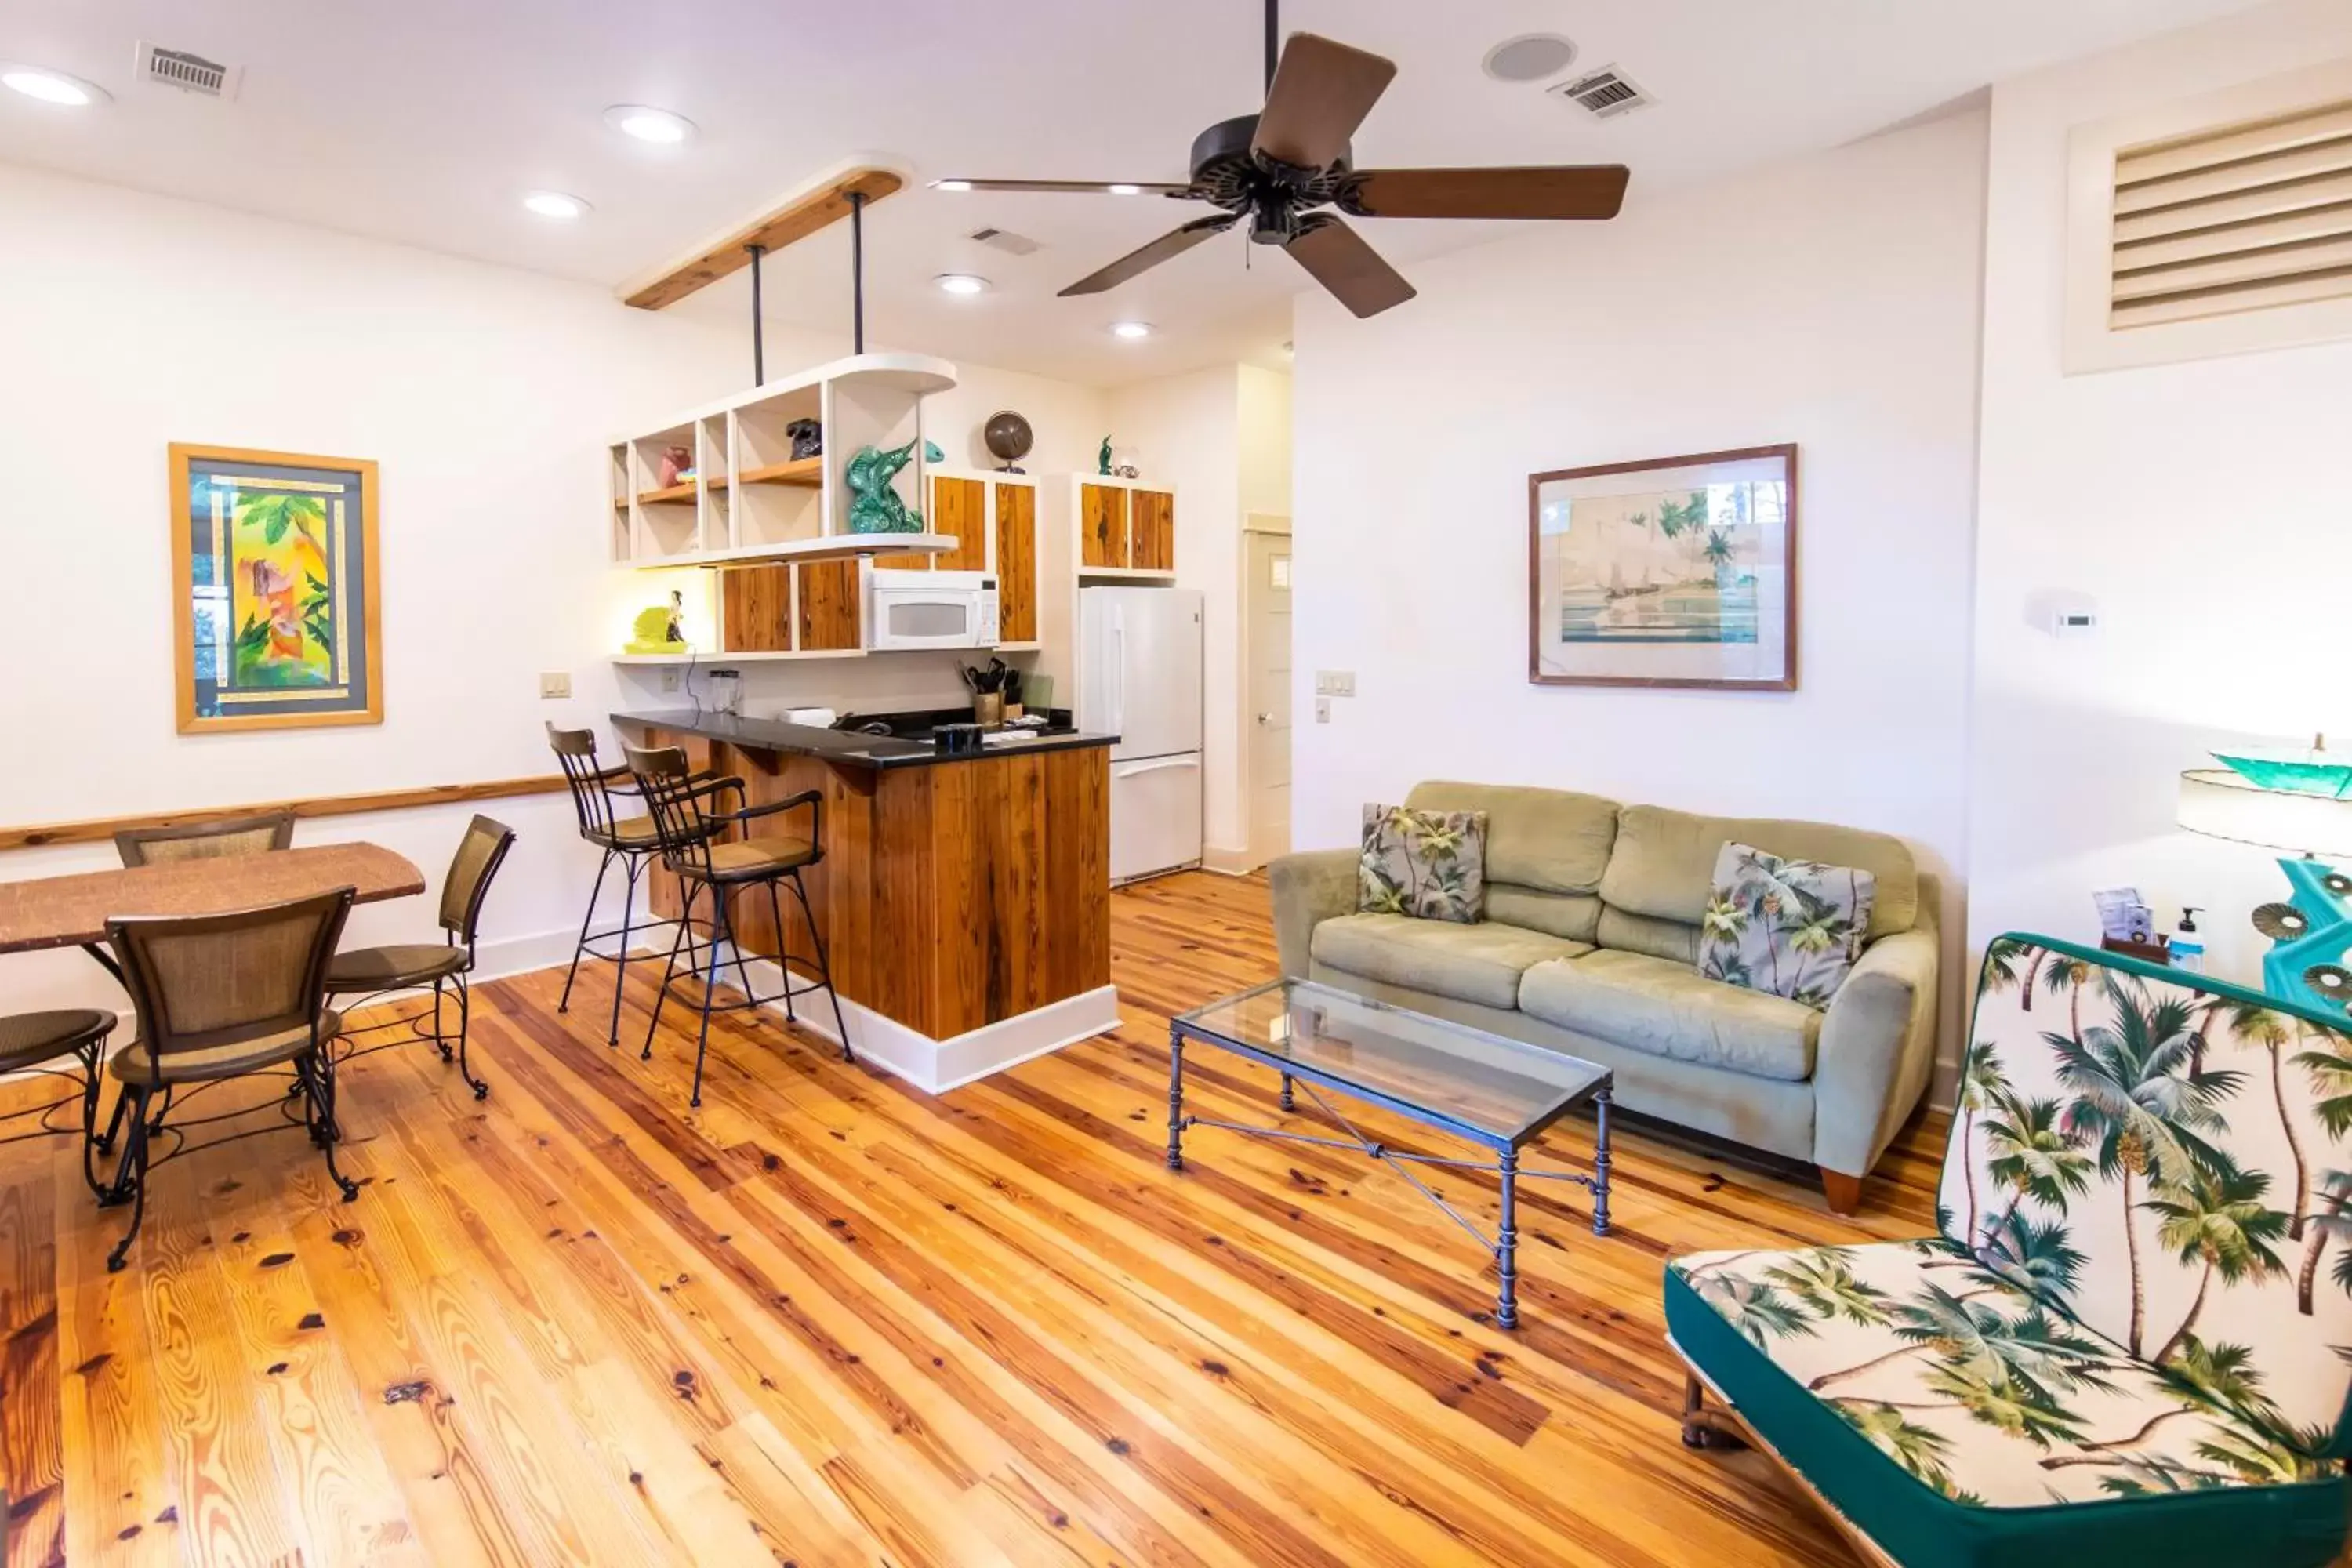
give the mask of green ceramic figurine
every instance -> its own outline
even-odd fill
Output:
[[[1098,473],[1103,476],[1112,475],[1112,446],[1110,437],[1107,434],[1102,440],[1098,455]]]
[[[902,447],[883,451],[868,445],[858,449],[846,465],[845,479],[852,494],[849,517],[849,531],[856,533],[923,532],[924,524],[920,512],[907,506],[891,484],[896,475],[910,461],[917,443],[913,439]],[[933,442],[921,442],[926,463],[943,463],[945,455]]]

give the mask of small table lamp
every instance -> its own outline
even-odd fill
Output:
[[[2181,773],[2177,822],[2189,831],[2296,854],[2279,862],[2293,889],[2290,901],[2263,904],[2253,911],[2253,926],[2274,942],[2264,961],[2265,989],[2274,995],[2342,1014],[2352,1006],[2352,877],[2317,859],[2320,855],[2352,857],[2352,755],[2326,752],[2323,737],[2307,752],[2214,753],[2227,767]]]

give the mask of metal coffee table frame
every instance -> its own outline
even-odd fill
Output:
[[[1509,1138],[1444,1113],[1396,1098],[1201,1026],[1200,1016],[1288,984],[1279,979],[1195,1008],[1171,1020],[1168,1169],[1183,1170],[1182,1134],[1188,1127],[1212,1127],[1267,1139],[1351,1150],[1370,1155],[1402,1176],[1482,1247],[1496,1266],[1498,1281],[1495,1323],[1505,1330],[1517,1328],[1516,1186],[1520,1178],[1562,1180],[1586,1188],[1592,1195],[1592,1230],[1597,1237],[1609,1233],[1610,1121],[1613,1073],[1592,1063],[1601,1075],[1592,1085],[1562,1094],[1560,1100]],[[1323,1114],[1349,1134],[1348,1140],[1318,1136],[1279,1128],[1183,1114],[1183,1049],[1188,1039],[1224,1050],[1275,1070],[1281,1077],[1280,1105],[1284,1111],[1295,1110],[1294,1082],[1303,1086]],[[1318,1085],[1486,1148],[1496,1154],[1492,1163],[1446,1158],[1396,1149],[1367,1136],[1315,1090]],[[1596,1129],[1592,1172],[1520,1169],[1519,1151],[1572,1110],[1589,1100],[1594,1108]],[[1496,1175],[1499,1186],[1499,1225],[1494,1238],[1418,1178],[1411,1163],[1482,1172]],[[1349,999],[1367,1007],[1487,1039],[1486,1033],[1360,996]]]

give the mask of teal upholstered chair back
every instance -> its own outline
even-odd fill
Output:
[[[2164,1374],[2223,1401],[2312,1455],[2352,1456],[2352,1019],[2334,1019],[2221,982],[2043,938],[2009,935],[1991,943],[1982,972],[1937,1207],[1945,1237]]]

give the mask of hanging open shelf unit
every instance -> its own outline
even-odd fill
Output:
[[[612,552],[615,563],[642,568],[725,565],[954,551],[959,541],[938,533],[858,533],[851,531],[846,465],[861,447],[915,447],[894,486],[911,507],[926,495],[922,399],[956,385],[954,366],[929,355],[865,353],[826,363],[677,416],[648,432],[614,439],[609,449],[613,507]],[[802,420],[818,421],[824,443],[822,456],[794,458],[792,426]],[[673,447],[691,453],[694,479],[661,485],[664,454]]]

